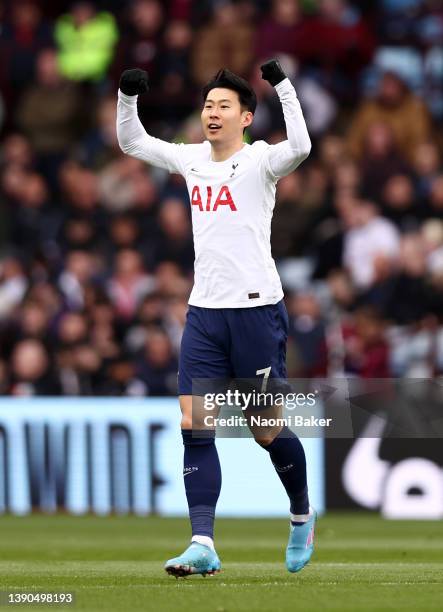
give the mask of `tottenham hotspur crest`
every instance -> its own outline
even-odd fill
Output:
[[[232,169],[233,171],[230,176],[231,179],[235,174],[236,169],[238,165],[238,162],[237,164],[233,163],[232,165]]]

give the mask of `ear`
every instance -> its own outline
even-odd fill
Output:
[[[253,120],[253,113],[250,111],[243,111],[242,114],[242,124],[243,128],[250,126]]]

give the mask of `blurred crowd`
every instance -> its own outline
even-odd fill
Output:
[[[250,80],[260,101],[248,139],[278,142],[285,137],[281,106],[272,88],[259,77],[261,61],[278,56],[298,91],[313,142],[313,152],[298,170],[279,182],[271,243],[285,289],[290,321],[287,373],[291,376],[431,377],[443,374],[443,4],[437,0],[164,0],[48,2],[17,0],[0,6],[0,395],[167,395],[175,393],[178,354],[193,277],[193,246],[188,198],[183,180],[121,154],[115,134],[116,93],[121,70],[136,66],[149,71],[152,90],[139,101],[140,116],[149,133],[171,141],[200,142],[201,86],[223,65]]]

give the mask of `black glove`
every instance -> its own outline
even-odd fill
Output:
[[[286,78],[286,76],[278,60],[272,59],[267,62],[261,66],[262,78],[267,81],[273,86],[275,86]]]
[[[148,74],[145,70],[137,69],[128,69],[123,72],[120,79],[119,86],[120,90],[125,94],[131,96],[145,93],[149,90],[148,83]]]

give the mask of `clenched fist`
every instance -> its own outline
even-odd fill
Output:
[[[273,86],[275,86],[286,78],[286,75],[283,70],[278,60],[272,59],[267,62],[261,66],[262,78],[267,81]]]
[[[125,94],[130,96],[142,94],[147,92],[149,88],[148,85],[148,74],[145,70],[137,69],[128,69],[123,72],[120,79],[119,86],[120,90]]]

